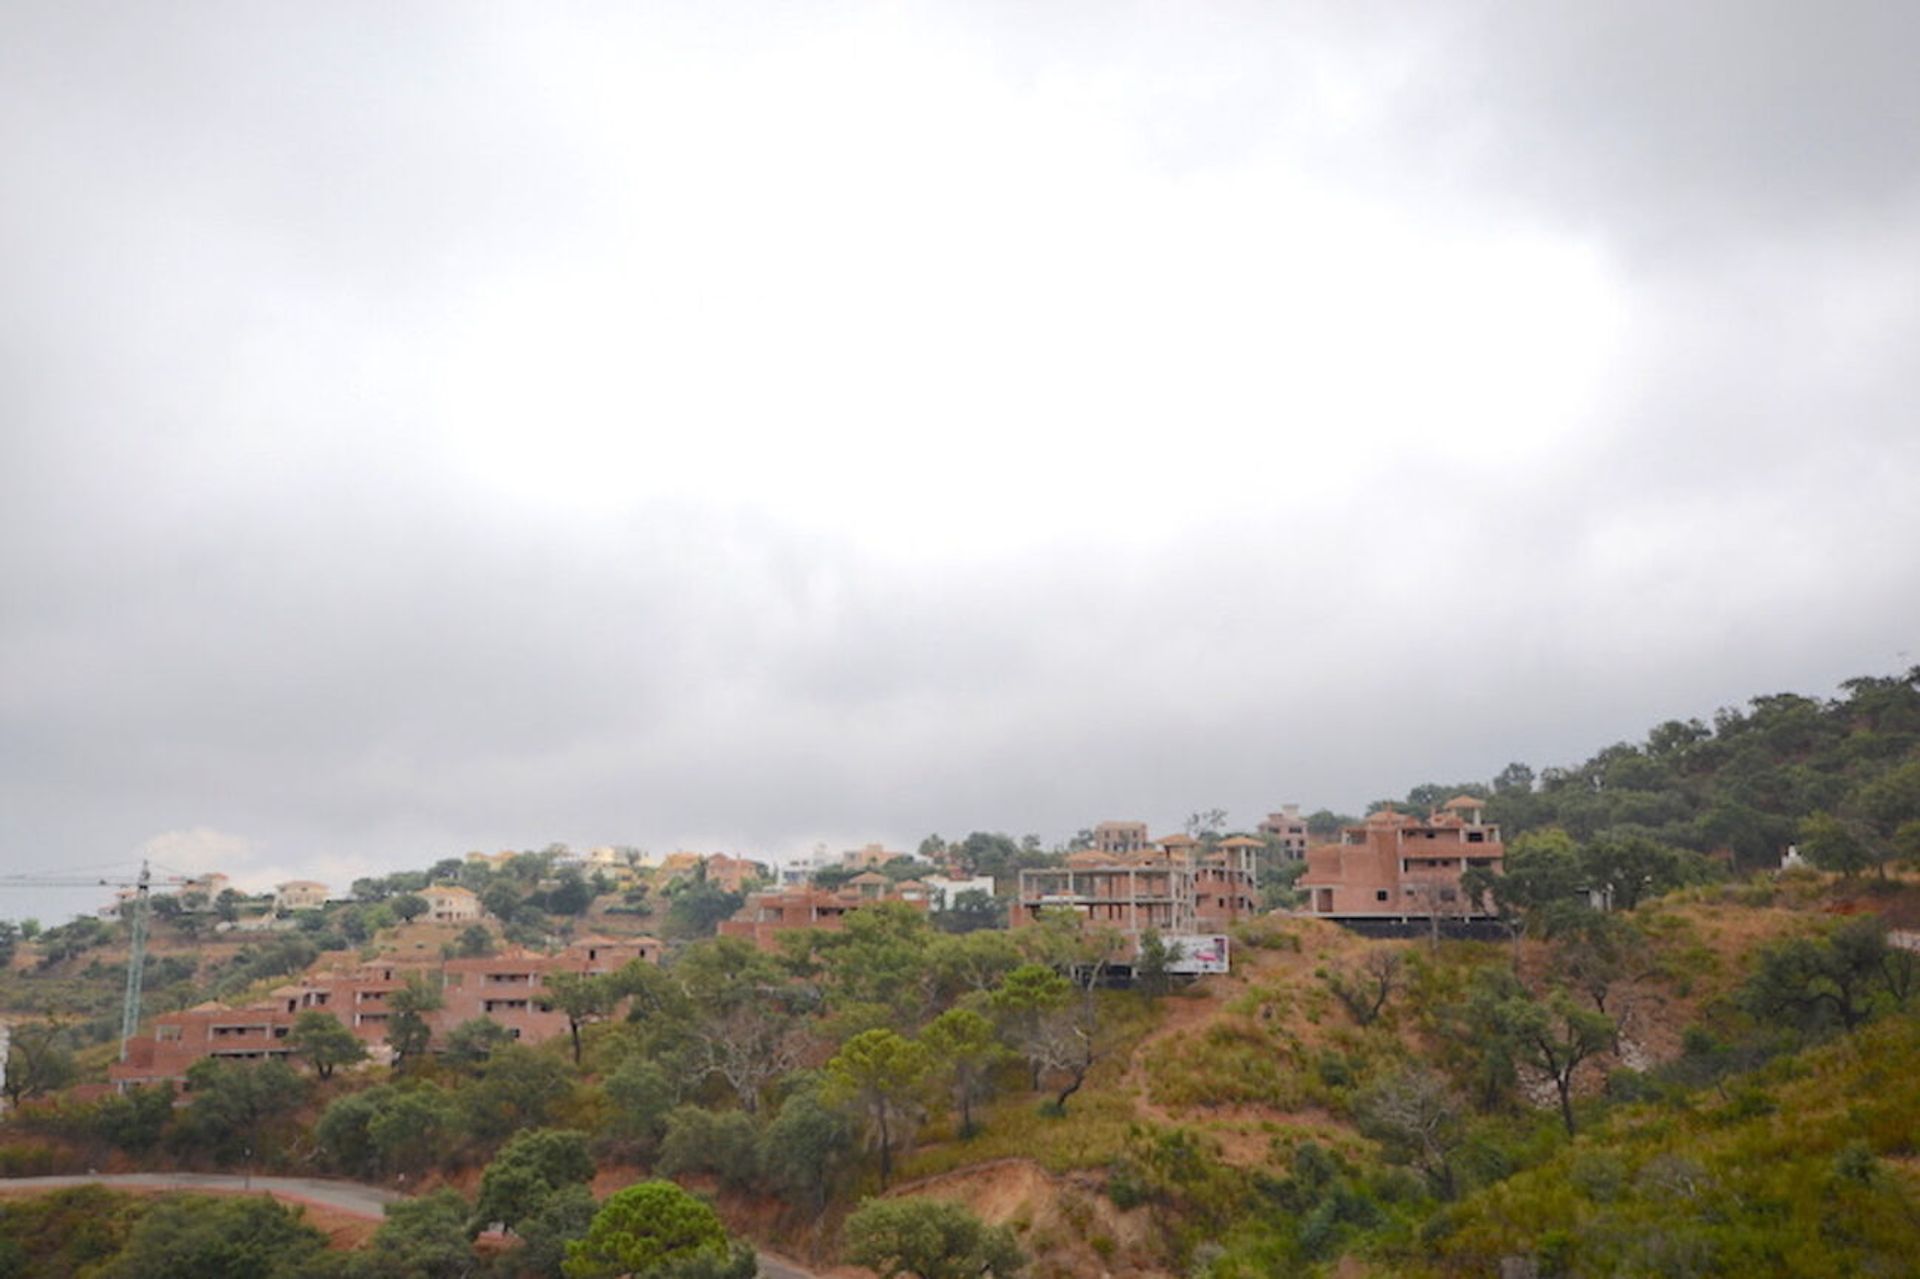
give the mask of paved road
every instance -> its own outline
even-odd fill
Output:
[[[281,1199],[314,1204],[353,1215],[381,1220],[386,1205],[407,1197],[386,1188],[339,1180],[177,1172],[158,1173],[104,1174],[0,1178],[0,1192],[15,1188],[52,1190],[87,1184],[153,1189],[217,1192],[265,1192]],[[818,1279],[811,1273],[788,1261],[761,1252],[761,1279]]]
[[[250,1191],[270,1193],[276,1197],[310,1203],[354,1215],[376,1219],[384,1217],[384,1205],[404,1199],[403,1195],[384,1188],[339,1180],[177,1172],[74,1175],[0,1179],[0,1191],[14,1187],[56,1189],[92,1183],[110,1186],[216,1192]]]

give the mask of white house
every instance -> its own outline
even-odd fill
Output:
[[[962,879],[928,876],[919,881],[926,886],[931,909],[938,911],[948,910],[961,893],[978,890],[991,899],[995,893],[995,885],[992,876],[978,876]]]

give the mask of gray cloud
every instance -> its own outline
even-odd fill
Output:
[[[1666,717],[1915,661],[1918,276],[1912,17],[1903,6],[1596,7],[1551,16],[1475,5],[873,10],[728,20],[701,6],[653,13],[97,8],[14,6],[0,29],[0,141],[13,180],[0,212],[0,829],[17,869],[205,851],[243,872],[333,877],[485,847],[613,841],[787,852],[829,841],[1001,828],[1060,837],[1108,815],[1168,824],[1214,803],[1246,822],[1283,800],[1351,807],[1420,781],[1572,759]]]

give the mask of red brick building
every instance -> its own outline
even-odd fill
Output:
[[[871,871],[855,877],[837,892],[808,886],[751,894],[737,915],[717,925],[719,936],[744,938],[764,952],[778,950],[780,933],[802,929],[840,930],[848,913],[882,901],[900,902],[916,910],[927,910],[930,904],[924,886],[904,893],[886,877]]]
[[[442,1008],[428,1018],[437,1038],[475,1018],[491,1018],[521,1042],[538,1043],[567,1033],[568,1023],[564,1013],[543,1010],[539,1004],[550,977],[561,973],[600,975],[614,972],[635,960],[659,964],[662,945],[652,937],[619,941],[604,938],[586,938],[573,943],[560,953],[549,955],[517,948],[497,955],[446,961],[443,967]]]
[[[1301,815],[1297,804],[1285,804],[1280,812],[1270,813],[1257,829],[1261,835],[1275,841],[1282,855],[1293,860],[1300,860],[1305,857],[1309,842],[1309,832],[1306,818]]]
[[[334,1016],[372,1049],[376,1058],[385,1056],[392,995],[415,977],[439,975],[444,1006],[426,1017],[436,1039],[473,1017],[490,1017],[523,1042],[538,1043],[568,1032],[566,1016],[537,1007],[548,977],[563,972],[595,975],[614,972],[634,960],[658,964],[662,944],[653,938],[615,939],[589,936],[552,955],[516,950],[496,956],[431,963],[371,961],[342,974],[324,973],[275,989],[267,1000],[238,1010],[211,1003],[157,1017],[152,1034],[129,1040],[127,1060],[109,1066],[109,1079],[119,1086],[183,1078],[192,1063],[207,1057],[253,1060],[291,1056],[291,1027],[302,1013],[317,1010]]]
[[[1430,919],[1437,915],[1463,919],[1478,913],[1460,892],[1460,877],[1472,867],[1500,870],[1505,854],[1498,827],[1483,821],[1484,801],[1461,795],[1423,821],[1386,807],[1359,824],[1342,828],[1339,843],[1312,847],[1308,853],[1308,868],[1297,884],[1306,893],[1308,912],[1333,918]]]

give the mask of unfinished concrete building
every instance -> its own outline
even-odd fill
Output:
[[[1062,867],[1023,870],[1010,920],[1012,927],[1031,926],[1048,910],[1071,910],[1089,927],[1113,927],[1134,942],[1147,930],[1181,936],[1217,930],[1258,910],[1256,859],[1261,842],[1243,837],[1208,844],[1182,833],[1151,844],[1140,839],[1125,851],[1105,852],[1097,848],[1070,854]],[[1136,824],[1102,823],[1109,827]]]
[[[1352,920],[1472,919],[1480,912],[1460,891],[1461,878],[1469,868],[1500,869],[1505,855],[1498,826],[1484,822],[1485,800],[1460,795],[1423,821],[1388,807],[1370,815],[1365,822],[1342,828],[1339,843],[1317,846],[1308,855],[1308,870],[1297,883],[1307,896],[1307,909],[1315,915]]]

